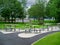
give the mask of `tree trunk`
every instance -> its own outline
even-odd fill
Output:
[[[24,23],[24,19],[22,17],[22,23]]]
[[[8,16],[8,21],[10,24],[10,18]]]
[[[41,17],[37,19],[39,20],[38,21],[40,25],[44,24],[44,19],[45,18]]]
[[[6,23],[6,19],[5,17],[5,21]]]
[[[13,18],[12,16],[11,23],[13,23]]]
[[[34,19],[34,23],[32,24],[36,24],[35,21],[35,17]]]
[[[15,24],[16,22],[16,17],[14,20]]]

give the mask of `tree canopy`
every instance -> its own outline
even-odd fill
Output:
[[[43,2],[39,3],[41,2],[37,3],[31,6],[32,7],[28,10],[30,17],[32,17],[38,19],[40,23],[41,22],[43,22],[39,20],[42,20],[43,20],[45,12],[44,11],[45,7]]]
[[[60,0],[50,0],[47,5],[46,10],[46,12],[47,16],[54,17],[58,23],[59,21],[60,23]]]
[[[8,18],[9,20],[11,17],[13,22],[13,18],[19,17],[17,18],[23,18],[24,17],[23,12],[23,8],[21,4],[18,0],[0,0],[0,4],[1,10],[0,8],[1,12],[0,10],[0,15],[6,19]],[[1,5],[2,5],[2,6],[1,7]]]

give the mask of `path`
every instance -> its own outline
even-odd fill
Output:
[[[1,35],[2,41],[3,44],[0,45],[31,45],[31,44],[39,39],[40,39],[45,36],[52,33],[56,32],[60,32],[58,31],[52,31],[54,32],[49,32],[41,34],[38,35],[30,38],[22,38],[18,37],[18,35],[20,32],[17,33],[16,31],[16,33],[6,34],[2,36]],[[2,38],[3,37],[5,38]]]

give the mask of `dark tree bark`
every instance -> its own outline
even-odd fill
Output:
[[[37,19],[39,20],[38,21],[40,25],[44,24],[44,19],[45,18],[41,17]]]
[[[22,23],[24,23],[24,19],[22,17]]]

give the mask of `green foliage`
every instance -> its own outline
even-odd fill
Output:
[[[0,6],[1,8],[2,8],[0,12],[0,14],[2,17],[5,18],[5,19],[8,18],[9,19],[11,18],[13,19],[13,18],[24,18],[25,16],[23,15],[23,11],[24,9],[23,9],[22,4],[18,0],[2,0],[0,4],[2,4],[2,7],[1,7],[1,5]],[[3,1],[3,2],[2,2]],[[2,7],[3,7],[3,8]],[[13,21],[13,20],[12,20]]]
[[[60,22],[60,7],[59,3],[60,5],[60,0],[50,0],[48,4],[47,3],[46,11],[46,15],[50,17],[55,17],[56,21],[59,22]]]
[[[39,18],[44,16],[44,8],[43,4],[36,4],[32,6],[29,10],[30,11],[28,11],[30,16],[35,18]]]
[[[45,13],[44,9],[45,11],[45,8],[44,3],[40,1],[40,2],[33,5],[31,7],[28,11],[28,12],[31,18],[32,17],[36,19],[38,19],[39,23],[39,24],[43,24],[44,22],[43,23]]]

